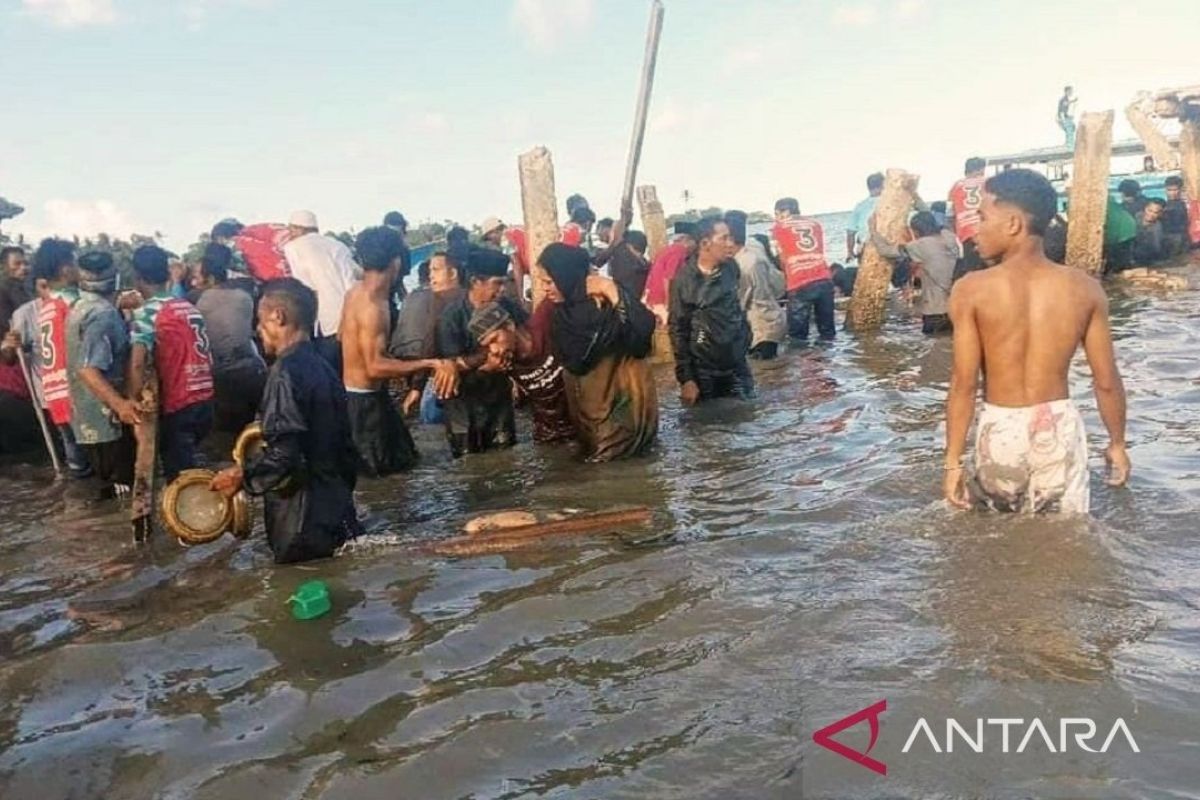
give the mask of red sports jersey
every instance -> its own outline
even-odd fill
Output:
[[[192,304],[181,298],[173,298],[163,302],[154,319],[154,360],[161,389],[162,413],[169,414],[212,398],[214,394],[211,359],[203,316]]]
[[[772,232],[785,271],[787,291],[794,291],[817,282],[832,279],[832,274],[826,259],[822,226],[814,220],[798,217],[793,217],[784,222],[776,222]]]
[[[40,301],[38,320],[40,342],[39,351],[44,400],[53,422],[57,425],[69,424],[71,420],[71,405],[67,370],[68,366],[66,339],[66,322],[70,309],[70,298],[55,293],[48,299]]]
[[[284,246],[290,238],[288,227],[277,224],[263,223],[245,227],[233,240],[234,246],[242,255],[244,261],[252,276],[261,282],[289,276],[290,272],[283,251]]]
[[[975,237],[978,231],[980,216],[979,212],[986,178],[982,176],[964,178],[955,183],[949,194],[949,201],[954,217],[956,235],[960,242],[964,242]]]
[[[562,228],[560,239],[561,243],[578,247],[583,245],[585,233],[582,227],[575,223],[569,222]]]
[[[512,255],[514,264],[519,266],[526,272],[528,272],[529,261],[527,240],[524,228],[519,226],[507,227],[504,235],[512,251]]]

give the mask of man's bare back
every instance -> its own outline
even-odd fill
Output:
[[[1079,345],[1086,342],[1090,331],[1094,339],[1107,339],[1107,301],[1099,283],[1081,270],[1058,265],[1043,257],[1006,261],[993,268],[967,275],[955,286],[954,319],[956,337],[977,338],[987,403],[1019,408],[1069,397],[1069,367]]]
[[[376,355],[385,352],[389,314],[386,300],[376,300],[360,282],[352,287],[345,299],[339,332],[343,359],[343,379],[346,387],[353,390],[371,391],[381,388],[387,381],[370,378],[369,366],[372,360],[372,350]]]

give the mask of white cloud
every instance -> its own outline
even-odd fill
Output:
[[[836,9],[832,16],[832,21],[835,26],[842,27],[867,27],[872,25],[879,19],[876,7],[870,4],[843,4]]]
[[[73,237],[89,237],[101,233],[107,233],[114,236],[127,237],[134,233],[147,233],[148,229],[140,225],[124,210],[111,201],[103,199],[93,200],[74,200],[62,198],[54,198],[43,203],[40,224],[30,220],[29,230],[23,231],[32,238],[50,236]]]
[[[23,7],[28,14],[45,19],[55,25],[63,27],[76,27],[112,24],[116,19],[116,11],[113,0],[22,0]]]
[[[896,4],[893,9],[894,16],[898,19],[903,20],[911,20],[917,18],[921,12],[925,10],[927,4],[926,0],[899,0]]]
[[[563,36],[583,30],[591,20],[593,11],[593,0],[515,0],[510,17],[516,35],[540,50],[551,50]]]
[[[440,132],[449,129],[449,123],[447,118],[443,113],[426,111],[418,117],[417,124],[420,129],[426,132]]]

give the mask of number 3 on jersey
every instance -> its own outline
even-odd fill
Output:
[[[209,357],[210,345],[204,326],[203,319],[193,317],[187,321],[193,332],[194,338],[194,346],[197,354],[203,358]]]

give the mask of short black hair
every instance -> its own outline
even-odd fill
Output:
[[[626,230],[623,240],[644,256],[648,249],[648,240],[646,234],[639,230]]]
[[[1057,194],[1046,177],[1029,169],[1019,168],[999,173],[989,178],[985,184],[985,191],[995,197],[996,201],[1017,207],[1027,214],[1031,233],[1038,236],[1044,235],[1048,225],[1057,213]]]
[[[610,228],[614,226],[615,222],[612,218],[606,217],[601,219],[596,223],[597,227],[608,227]]]
[[[877,189],[882,189],[885,181],[885,176],[881,172],[877,172],[870,175],[866,180],[867,187],[869,191],[873,191]]]
[[[1138,181],[1131,179],[1125,179],[1120,182],[1118,186],[1118,192],[1122,195],[1135,197],[1141,194],[1141,186]]]
[[[585,197],[578,193],[570,195],[567,199],[565,204],[569,217],[572,216],[576,209],[580,207],[589,207],[589,204]]]
[[[986,167],[986,160],[980,157],[971,157],[966,160],[964,168],[964,172],[967,174],[984,170]]]
[[[260,304],[271,304],[280,306],[284,309],[288,326],[310,333],[315,326],[318,309],[318,298],[314,291],[295,278],[287,277],[270,280],[263,285]]]
[[[57,280],[63,267],[73,262],[75,258],[75,243],[55,238],[47,238],[40,243],[34,255],[32,273],[34,278],[50,281]]]
[[[943,200],[935,201],[930,204],[930,210],[935,213],[945,214],[947,211],[947,202]]]
[[[724,218],[719,216],[711,216],[703,218],[696,223],[695,238],[698,243],[706,239],[711,239],[714,235],[717,226],[721,224],[726,224]]]
[[[213,226],[210,235],[211,239],[232,238],[238,235],[244,229],[244,225],[235,219],[224,219]]]
[[[731,236],[736,244],[740,245],[744,245],[746,241],[748,216],[745,212],[738,210],[727,210],[724,215],[724,219],[730,230]]]
[[[934,216],[931,211],[921,211],[914,215],[908,224],[914,233],[919,238],[935,235],[941,231],[941,227]]]
[[[1146,206],[1152,205],[1156,205],[1165,209],[1166,201],[1163,199],[1155,197],[1147,198]]]
[[[143,245],[134,250],[132,259],[135,275],[142,280],[149,284],[158,285],[167,283],[170,277],[169,266],[170,255],[163,249],[155,245]]]
[[[404,242],[399,232],[385,225],[363,229],[357,236],[355,242],[355,252],[359,263],[365,271],[382,272],[387,271],[396,259],[402,258],[404,250]]]
[[[586,205],[577,207],[571,212],[570,221],[582,227],[595,222],[596,218],[595,213]]]
[[[397,211],[390,211],[384,216],[382,224],[386,226],[402,228],[407,230],[409,224],[403,214]]]
[[[1183,187],[1183,181],[1181,177],[1172,175],[1166,178],[1164,184],[1164,185],[1168,187],[1175,186],[1181,188]]]
[[[468,230],[460,226],[456,225],[450,228],[446,234],[446,239],[448,244],[452,244],[458,242],[464,242],[468,241],[470,234]]]
[[[418,280],[420,284],[426,284],[431,282],[431,268],[430,259],[427,259],[420,262],[417,268]]]
[[[14,254],[19,253],[24,254],[25,252],[23,247],[10,245],[0,248],[0,266],[7,267],[10,257]]]
[[[233,259],[232,249],[224,245],[216,243],[209,243],[205,248],[200,261],[202,274],[213,279],[218,284],[226,281],[228,276],[228,269]]]
[[[800,213],[798,200],[792,197],[785,197],[776,201],[774,208],[775,212],[785,212],[798,215]]]

